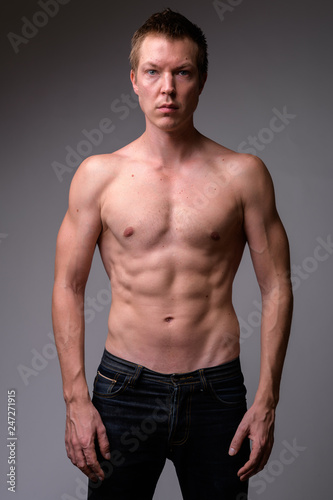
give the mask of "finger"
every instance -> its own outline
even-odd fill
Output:
[[[96,473],[93,469],[89,463],[87,463],[86,457],[81,447],[74,447],[74,455],[71,461],[77,467],[91,480],[94,482],[98,482],[100,479],[102,482],[103,478],[102,476],[103,470],[101,474]]]
[[[248,462],[238,471],[238,475],[242,481],[248,479],[255,474],[264,468],[260,466],[264,461],[266,456],[265,449],[258,444],[254,443],[253,444],[251,452]]]
[[[74,465],[76,466],[76,453],[74,449],[74,447],[72,443],[71,437],[65,439],[65,446],[67,454],[68,457],[73,464]]]
[[[249,479],[264,469],[264,462],[260,462],[260,464],[238,473],[239,479],[242,481],[248,480]]]
[[[74,458],[74,453],[71,441],[71,433],[69,425],[66,422],[65,441],[65,446],[68,458],[72,461],[73,456]]]
[[[76,466],[87,476],[93,481],[96,482],[104,479],[104,474],[98,463],[94,448],[93,446],[89,447],[89,446],[84,447],[80,442],[78,438],[75,430],[71,434],[69,447],[71,456],[70,457],[72,463]],[[95,461],[98,466],[97,468],[91,466],[94,462]],[[90,448],[93,450],[90,453]]]
[[[260,462],[262,458],[263,449],[255,442],[253,442],[251,451],[248,462],[239,470],[239,475],[246,473],[250,470],[255,468]]]
[[[85,459],[86,464],[91,474],[96,477],[100,480],[102,481],[105,479],[105,475],[103,470],[99,462],[98,461],[94,445],[89,445],[91,446],[85,447],[83,448],[83,452]]]
[[[244,440],[247,436],[248,435],[248,431],[247,427],[243,426],[240,424],[231,442],[229,449],[229,455],[232,456],[236,454],[239,451]]]
[[[76,453],[76,461],[75,465],[90,479],[94,482],[97,482],[99,479],[97,475],[94,472],[89,465],[86,460],[86,458],[82,450],[77,450]]]
[[[239,470],[238,474],[242,480],[248,479],[252,476],[263,470],[269,459],[271,452],[273,444],[273,438],[269,442],[262,446],[256,446],[256,443],[253,443],[253,454],[251,451],[250,459],[243,468]]]
[[[110,447],[109,442],[106,431],[105,427],[102,423],[97,429],[97,438],[100,451],[102,455],[105,459],[110,460],[111,456],[110,451]]]
[[[255,474],[263,470],[267,463],[269,459],[271,451],[269,448],[264,454],[262,459],[258,465],[257,469],[255,472]]]
[[[255,466],[254,468],[251,464],[247,464],[238,472],[238,476],[241,481],[245,481],[249,479],[258,472],[259,472]]]

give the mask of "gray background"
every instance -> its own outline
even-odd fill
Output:
[[[119,111],[121,94],[131,94],[128,60],[130,36],[150,14],[167,6],[177,9],[201,26],[207,35],[210,57],[209,77],[196,114],[196,126],[202,133],[235,150],[251,136],[259,137],[256,152],[267,164],[275,183],[278,208],[290,239],[296,304],[291,339],[284,372],[281,401],[278,408],[275,446],[265,473],[253,478],[250,489],[250,500],[312,499],[331,497],[331,474],[332,418],[332,250],[329,245],[332,232],[332,197],[333,187],[331,154],[332,88],[331,47],[332,5],[329,1],[279,0],[226,0],[227,10],[218,14],[213,1],[171,0],[126,1],[122,2],[69,0],[54,17],[35,16],[42,9],[36,0],[6,2],[6,14],[2,34],[4,60],[2,82],[0,255],[1,263],[1,432],[0,447],[1,499],[12,498],[6,488],[7,458],[7,390],[15,388],[17,392],[17,500],[79,500],[84,498],[84,476],[67,460],[64,444],[65,407],[62,396],[60,371],[51,337],[51,298],[56,235],[66,209],[69,185],[75,169],[66,164],[66,146],[76,149],[85,138],[82,131],[95,129],[103,118],[111,119],[115,127],[112,133],[104,134],[100,144],[91,146],[91,154],[114,151],[143,133],[144,119],[134,101]],[[253,401],[259,374],[258,289],[247,251],[234,286],[235,305],[242,327],[242,363],[247,383],[249,404]],[[98,255],[95,257],[86,295],[96,299],[99,309],[90,313],[86,336],[86,367],[90,387],[103,349],[109,305],[108,283]],[[181,496],[172,464],[168,463],[156,489],[155,500],[180,500]],[[10,32],[22,36],[23,16],[44,25],[15,51],[6,35]],[[282,113],[285,106],[290,117],[278,133],[267,130],[276,109]],[[68,168],[59,179],[51,166],[57,161]]]

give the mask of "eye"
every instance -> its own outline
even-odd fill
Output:
[[[191,73],[187,70],[180,70],[179,72],[180,76],[187,76]]]
[[[147,73],[152,76],[153,76],[158,72],[156,70],[150,69],[151,70],[147,70]]]

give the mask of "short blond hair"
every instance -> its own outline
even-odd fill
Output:
[[[192,40],[197,44],[198,48],[197,64],[198,68],[200,83],[204,82],[208,69],[208,63],[207,44],[205,36],[201,29],[196,25],[191,22],[184,16],[168,8],[162,12],[153,14],[133,35],[131,43],[131,51],[129,57],[132,71],[136,72],[139,64],[139,54],[142,43],[148,34],[160,34],[172,39],[179,39],[188,38]]]

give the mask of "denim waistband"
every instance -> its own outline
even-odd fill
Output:
[[[213,381],[218,380],[228,379],[242,374],[239,356],[231,361],[212,367],[198,369],[190,372],[165,374],[151,370],[141,365],[125,360],[114,355],[105,349],[101,361],[101,367],[131,376],[133,385],[140,376],[147,380],[165,383],[171,383],[184,384],[200,382],[205,385],[205,380]]]

